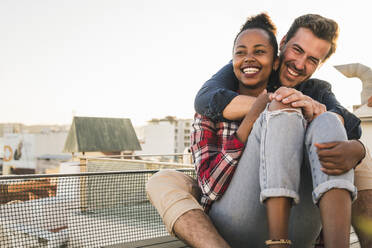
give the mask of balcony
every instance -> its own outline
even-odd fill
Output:
[[[12,176],[0,176],[0,247],[109,247],[113,248],[146,247],[186,247],[185,244],[169,236],[159,216],[148,200],[145,193],[145,184],[150,176],[162,168],[174,168],[195,177],[192,165],[172,162],[163,162],[155,161],[148,156],[146,160],[130,159],[121,156],[117,157],[83,158],[79,162],[67,164],[62,170],[69,171],[75,171],[75,173]],[[352,247],[358,247],[356,236],[352,236]]]

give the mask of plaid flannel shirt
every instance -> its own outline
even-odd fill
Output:
[[[240,124],[239,122],[214,122],[208,118],[197,113],[194,116],[193,130],[191,137],[191,149],[197,175],[198,184],[202,191],[201,204],[206,211],[208,211],[213,201],[217,200],[226,190],[231,180],[244,148],[244,144],[236,137],[236,132]]]

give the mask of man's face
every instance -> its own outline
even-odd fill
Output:
[[[299,28],[294,36],[286,43],[285,42],[286,37],[283,38],[280,44],[280,60],[281,62],[279,70],[279,78],[282,85],[288,87],[293,87],[309,78],[315,71],[329,52],[331,46],[330,42],[326,41],[315,36],[312,31],[306,28]]]

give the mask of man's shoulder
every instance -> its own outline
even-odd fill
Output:
[[[324,80],[319,79],[315,78],[311,78],[300,84],[307,88],[309,87],[318,88],[324,88],[331,89],[332,87],[330,83]]]
[[[296,89],[300,91],[304,94],[309,96],[315,100],[320,101],[321,101],[323,95],[327,92],[332,92],[331,84],[323,80],[313,78],[307,80],[295,87]]]

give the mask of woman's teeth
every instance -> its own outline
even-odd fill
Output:
[[[244,68],[243,71],[245,74],[253,74],[258,72],[260,70],[258,68],[248,67],[249,68]]]

